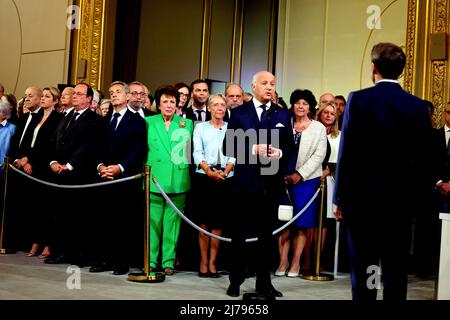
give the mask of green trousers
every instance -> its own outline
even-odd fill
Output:
[[[174,268],[176,253],[176,248],[180,230],[181,218],[176,212],[162,196],[151,194],[150,199],[150,268],[156,268],[159,264],[160,245],[162,249],[161,265],[163,269],[167,267]],[[184,193],[179,195],[172,195],[170,198],[177,208],[183,212],[186,196]]]

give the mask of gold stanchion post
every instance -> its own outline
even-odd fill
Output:
[[[14,253],[14,251],[4,248],[3,239],[4,241],[4,229],[5,223],[6,209],[7,191],[8,181],[9,159],[8,157],[5,157],[3,166],[4,168],[4,181],[3,198],[2,215],[0,233],[0,254],[9,254]]]
[[[330,281],[335,278],[331,275],[325,274],[321,274],[320,271],[321,249],[322,245],[322,234],[323,216],[325,196],[325,183],[326,179],[322,178],[320,187],[321,189],[321,197],[319,217],[318,222],[317,233],[316,254],[315,269],[315,273],[310,275],[306,274],[301,274],[300,277],[307,280],[318,281]]]
[[[145,166],[145,199],[146,211],[145,218],[144,243],[144,273],[130,273],[128,277],[129,281],[137,282],[150,283],[161,282],[165,280],[165,274],[162,272],[150,272],[149,266],[150,262],[149,249],[150,251],[150,238],[149,234],[150,224],[150,173],[151,171],[149,166]]]

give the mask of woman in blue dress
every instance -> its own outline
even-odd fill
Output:
[[[320,122],[313,120],[315,113],[316,100],[311,91],[298,89],[292,92],[290,99],[294,137],[298,152],[296,167],[296,173],[289,179],[291,192],[294,208],[294,215],[301,211],[310,200],[318,189],[322,172],[322,163],[326,155],[327,149],[327,142],[326,129]],[[297,277],[300,271],[300,259],[304,250],[307,238],[308,230],[317,227],[317,206],[318,202],[317,198],[304,213],[292,224],[292,228],[284,230],[278,240],[280,259],[278,268],[274,275],[280,276]],[[291,247],[292,242],[292,257],[290,265],[289,263],[289,251]]]

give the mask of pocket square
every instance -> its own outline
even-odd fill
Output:
[[[285,127],[282,123],[278,123],[277,125],[276,123],[276,128]]]

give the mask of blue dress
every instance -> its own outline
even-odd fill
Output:
[[[313,179],[307,180],[291,186],[290,190],[293,201],[294,212],[294,216],[303,209],[313,196],[317,190],[320,184],[320,177],[318,177]],[[296,227],[307,228],[314,228],[317,226],[318,214],[318,198],[316,198],[300,217],[296,219],[294,223]],[[296,146],[298,151],[300,145],[301,137],[301,132],[294,131],[294,137]]]

